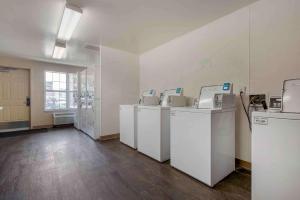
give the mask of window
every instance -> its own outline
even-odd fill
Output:
[[[48,111],[57,110],[76,109],[77,107],[78,78],[77,74],[75,73],[52,72],[46,71],[45,74],[45,110]]]

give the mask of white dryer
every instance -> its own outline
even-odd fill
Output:
[[[206,86],[201,88],[199,96],[199,104],[194,106],[197,108],[171,108],[171,116],[170,120],[171,132],[171,166],[180,170],[208,185],[212,187],[235,170],[235,97],[231,83],[225,83],[221,85]]]
[[[300,185],[299,183],[300,177],[299,173],[300,169],[300,160],[299,156],[300,148],[300,79],[293,79],[289,80],[285,80],[283,84],[282,97],[282,113],[262,112],[254,112],[252,115],[252,194],[252,200],[263,200],[267,199],[278,200],[296,200],[300,199]]]
[[[121,142],[135,149],[137,148],[137,108],[138,104],[134,104],[132,105],[120,105],[120,113],[119,117],[120,123],[120,142]],[[156,91],[153,89],[149,89],[151,90],[144,91],[141,96],[140,101],[140,105],[158,105],[159,103],[159,99],[156,95]]]
[[[163,162],[170,159],[170,107],[152,106],[138,106],[137,131],[138,140],[137,145],[138,143],[138,151],[150,157],[159,161],[159,162]]]
[[[170,107],[185,106],[186,104],[186,99],[183,95],[183,88],[177,88],[175,89],[165,90],[161,98],[161,105],[157,106],[138,106],[137,121],[138,151],[160,162],[166,161],[170,159]]]
[[[137,148],[137,125],[136,121],[137,117],[137,105],[120,105],[120,141],[125,144],[135,149]]]
[[[171,127],[171,166],[183,172],[212,187],[235,170],[235,109],[233,108],[219,110],[187,108],[171,108],[171,117],[170,121]]]
[[[300,114],[292,113],[281,113],[259,112],[253,112],[252,117],[252,200],[264,200],[268,199],[277,200],[293,200],[300,199],[300,186],[299,182],[300,178],[300,159],[299,155],[300,149]]]

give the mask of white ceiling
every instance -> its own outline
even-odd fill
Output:
[[[257,0],[68,0],[68,2],[77,5],[83,9],[83,16],[69,44],[69,49],[72,47],[65,62],[74,63],[79,63],[83,59],[87,57],[78,53],[81,46],[88,44],[96,45],[100,44],[128,51],[139,54],[162,44],[199,27],[249,4]],[[65,0],[0,0],[0,53],[40,60],[51,58],[54,43],[59,26],[65,4]]]

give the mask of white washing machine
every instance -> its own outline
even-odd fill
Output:
[[[137,125],[136,121],[137,117],[137,105],[120,105],[120,141],[125,144],[135,149],[137,148]]]
[[[235,170],[235,108],[221,109],[207,109],[185,108],[171,108],[170,126],[171,136],[171,166],[179,170],[212,187]]]
[[[137,126],[138,146],[137,150],[142,153],[160,162],[166,161],[170,159],[170,107],[173,106],[175,107],[186,106],[186,99],[183,95],[183,88],[177,88],[175,89],[170,89],[164,91],[161,97],[161,105],[151,106],[150,105],[138,106],[137,122]]]
[[[120,113],[119,117],[120,121],[120,141],[125,144],[135,149],[137,148],[137,104],[132,104],[134,105],[120,105]],[[156,91],[154,89],[150,89],[143,92],[139,103],[142,105],[158,105],[159,103],[159,99],[156,95]]]
[[[300,199],[300,158],[299,154],[300,150],[300,114],[289,113],[253,112],[252,117],[252,200],[264,200],[268,199],[277,200],[296,200]]]
[[[137,135],[138,139],[137,146],[137,150],[142,153],[150,157],[159,161],[159,162],[163,162],[170,159],[170,107],[152,106],[138,106],[137,119]]]

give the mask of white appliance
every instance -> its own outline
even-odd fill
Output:
[[[138,106],[137,131],[137,150],[142,153],[150,157],[159,161],[159,162],[163,162],[170,159],[170,107],[152,106]]]
[[[282,112],[300,113],[300,79],[292,79],[290,80],[285,80],[283,84],[282,101]]]
[[[122,143],[127,145],[135,149],[137,148],[137,105],[120,105],[120,140]],[[158,105],[159,103],[159,99],[154,95],[156,95],[156,91],[152,89],[143,92],[139,103],[143,105]]]
[[[125,144],[135,149],[137,148],[137,125],[136,121],[137,117],[137,105],[120,105],[120,141]]]
[[[76,115],[74,112],[59,112],[57,113],[53,113],[53,124],[56,125],[61,125],[74,124],[74,120]]]
[[[235,170],[235,117],[234,96],[227,83],[222,86],[205,88],[204,86],[201,90],[199,102],[199,107],[206,107],[201,109],[193,108],[171,108],[170,126],[171,138],[171,166],[180,170],[202,182],[212,187]],[[231,102],[226,98],[227,103],[219,102],[218,106],[214,103],[216,98],[215,97],[223,93],[222,92],[226,93],[231,101]],[[218,98],[218,101],[223,99]]]
[[[137,128],[138,146],[137,150],[142,153],[159,161],[159,162],[163,162],[170,159],[170,106],[185,106],[185,99],[177,99],[174,97],[183,97],[183,88],[176,88],[178,89],[165,90],[161,98],[161,102],[162,106],[138,106],[137,121]]]
[[[254,112],[252,118],[252,200],[266,200],[270,199],[275,200],[296,200],[300,199],[300,159],[299,155],[300,149],[300,114],[290,113]]]

